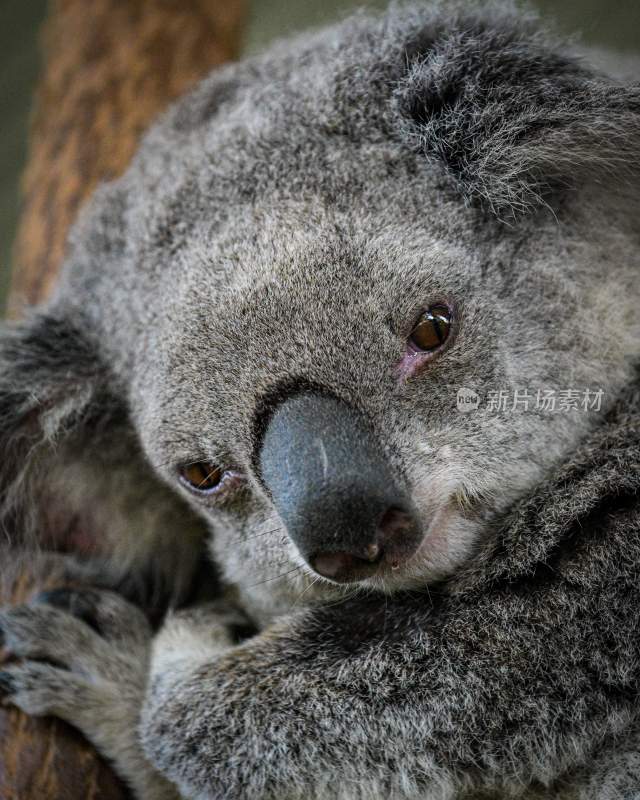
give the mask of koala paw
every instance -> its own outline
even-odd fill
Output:
[[[115,593],[90,589],[86,590],[59,589],[40,593],[30,603],[0,610],[0,642],[10,655],[28,661],[19,665],[10,665],[4,668],[3,679],[5,684],[12,679],[19,685],[21,670],[33,662],[61,673],[70,682],[84,682],[92,686],[106,687],[113,684],[126,684],[141,692],[144,688],[149,649],[152,633],[144,614]]]
[[[143,613],[118,595],[109,591],[61,589],[40,593],[28,604],[0,610],[0,643],[11,660],[0,667],[0,691],[8,702],[35,716],[51,714],[65,720],[83,732],[102,754],[113,761],[117,770],[134,788],[140,798],[148,795],[144,788],[160,779],[148,775],[152,770],[145,760],[139,741],[138,724],[147,678],[152,631]]]

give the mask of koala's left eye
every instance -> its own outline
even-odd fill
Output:
[[[431,306],[420,316],[409,337],[409,343],[414,350],[420,352],[430,352],[436,350],[442,346],[450,335],[452,326],[452,314],[450,308],[443,304],[436,304]]]
[[[180,465],[177,470],[179,479],[182,484],[193,493],[202,497],[213,496],[216,502],[225,502],[235,495],[246,483],[245,477],[241,471],[231,468],[224,468],[210,461],[199,461]]]
[[[213,492],[221,485],[224,475],[224,471],[218,466],[210,462],[203,461],[180,466],[178,471],[181,482],[184,484],[192,491],[203,494],[208,494]]]

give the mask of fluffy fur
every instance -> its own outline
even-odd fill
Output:
[[[169,790],[155,772],[168,776],[188,798],[458,798],[475,795],[611,798],[638,785],[635,746],[638,654],[635,641],[638,438],[635,387],[640,353],[638,189],[639,89],[594,71],[512,7],[414,6],[375,16],[360,14],[336,27],[280,44],[263,56],[217,72],[171,110],[147,136],[128,174],[102,189],[75,229],[62,281],[52,302],[18,330],[5,332],[1,352],[3,522],[11,539],[23,543],[28,529],[41,539],[50,497],[75,520],[87,513],[115,562],[156,564],[152,571],[179,598],[193,581],[203,519],[211,552],[249,625],[261,627],[259,634],[236,646],[220,607],[171,617],[152,645],[148,634],[119,678],[95,635],[79,640],[72,606],[52,619],[47,601],[1,616],[12,650],[30,660],[2,678],[14,701],[32,713],[54,712],[77,724],[111,756],[144,798]],[[283,397],[314,387],[341,399],[365,418],[420,515],[426,537],[413,560],[389,577],[366,579],[357,597],[314,575],[288,536],[254,467],[264,420]],[[409,379],[399,371],[410,330],[422,308],[445,298],[457,304],[460,331],[445,354]],[[496,390],[603,390],[602,410],[492,412],[486,396]],[[195,497],[178,485],[176,467],[199,459],[234,468],[242,477],[242,488],[216,500]],[[141,704],[148,659],[152,665],[142,718],[143,751],[127,710],[93,694],[83,675],[138,688],[128,706]],[[59,637],[74,636],[68,673],[33,660],[48,655],[45,632],[56,623]],[[462,386],[476,390],[484,401],[475,413],[459,414],[455,395]]]

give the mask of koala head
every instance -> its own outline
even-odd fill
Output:
[[[216,562],[259,617],[359,587],[388,591],[414,589],[448,577],[479,549],[493,520],[546,476],[597,423],[633,374],[640,353],[638,183],[640,152],[640,91],[595,72],[537,29],[535,21],[502,5],[480,11],[417,5],[375,16],[360,15],[333,28],[277,45],[265,56],[223,69],[175,106],[147,136],[124,178],[101,188],[75,228],[62,281],[47,307],[5,339],[2,402],[9,410],[2,434],[14,461],[6,495],[11,497],[27,443],[44,434],[55,443],[74,440],[70,462],[118,446],[117,466],[92,473],[94,503],[111,471],[110,509],[137,487],[124,527],[129,540],[151,528],[151,548],[162,552],[167,522],[179,538],[181,520],[205,519]]]

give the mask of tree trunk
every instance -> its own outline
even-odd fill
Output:
[[[23,305],[39,302],[48,295],[63,257],[67,232],[80,207],[99,181],[111,179],[121,173],[127,165],[145,128],[162,109],[212,68],[237,55],[247,0],[53,0],[44,33],[45,59],[43,75],[37,95],[31,134],[30,153],[24,180],[24,204],[16,244],[13,283],[10,305],[12,315],[18,314]]]
[[[15,263],[9,309],[11,316],[19,316],[25,306],[42,301],[48,296],[63,258],[68,230],[80,207],[98,182],[116,177],[125,169],[145,128],[164,107],[215,66],[237,55],[246,9],[245,0],[52,0],[44,34],[44,69],[37,95],[30,139],[30,152],[24,180],[24,202],[15,250]],[[123,800],[128,792],[81,736],[59,721],[30,719],[14,709],[0,706],[0,800]],[[35,589],[56,585],[56,557],[45,555],[34,557],[31,572],[10,580],[11,565],[3,564],[4,581],[0,584],[0,604],[25,601]]]

